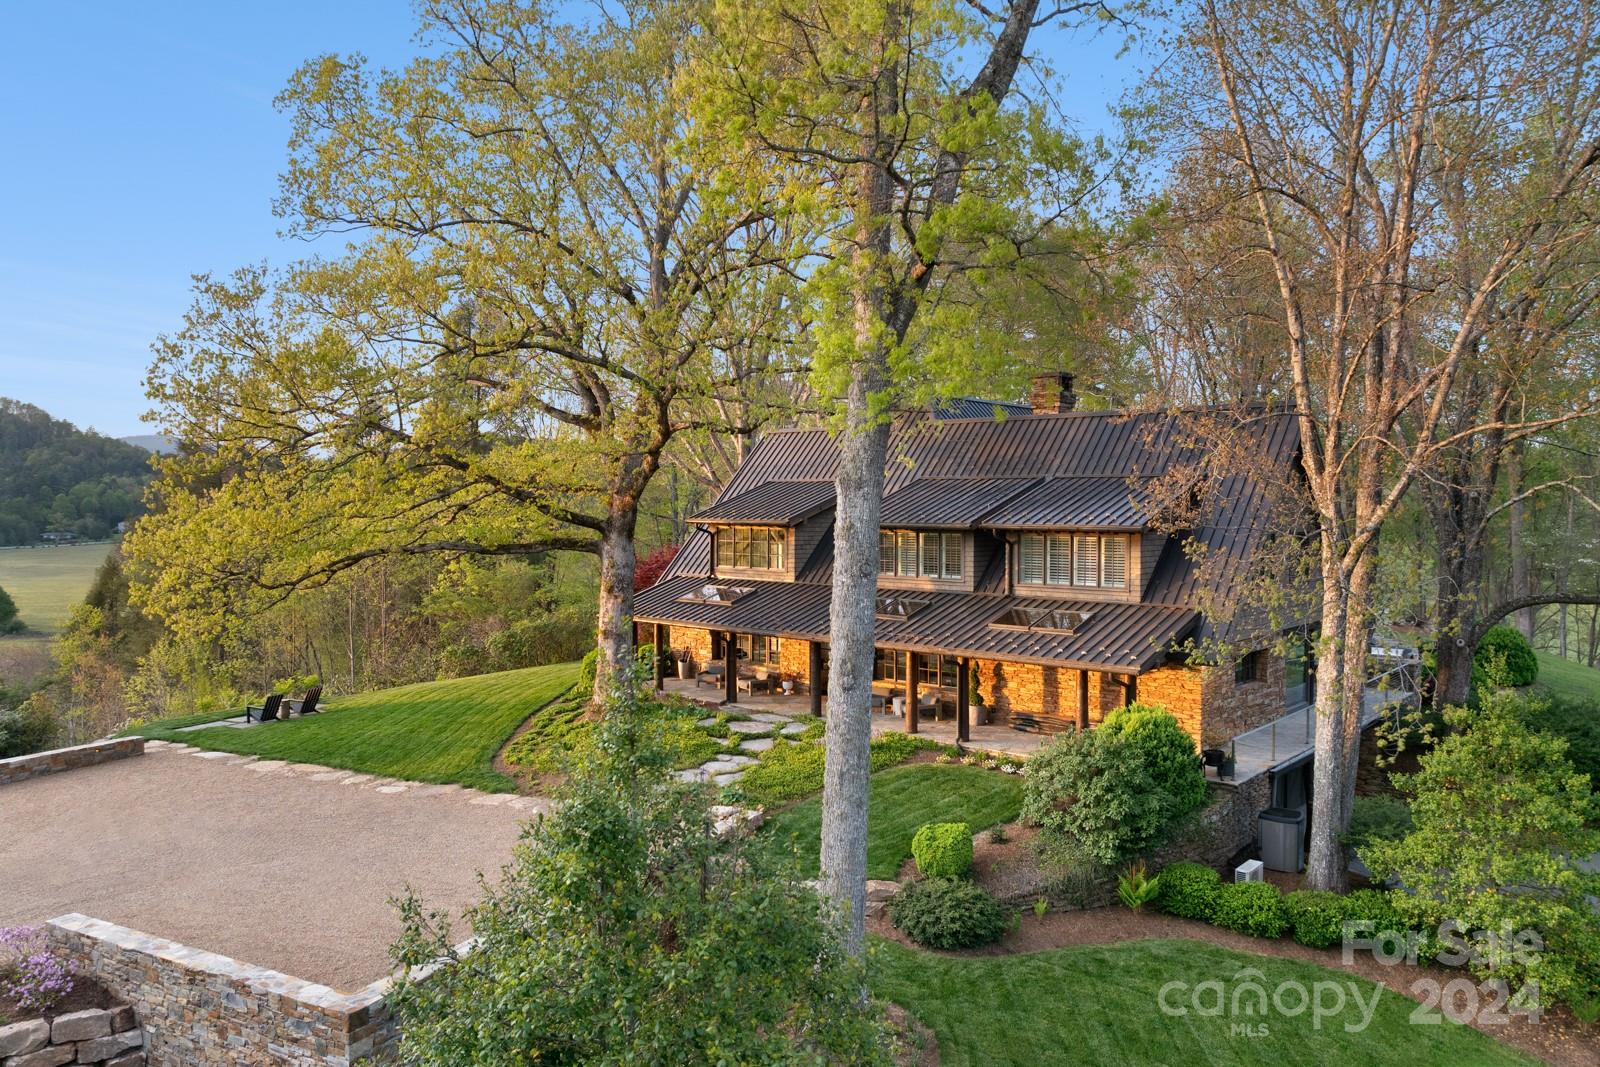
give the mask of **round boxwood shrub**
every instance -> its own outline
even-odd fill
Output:
[[[1284,903],[1296,943],[1315,948],[1327,948],[1342,942],[1343,926],[1346,916],[1346,899],[1333,891],[1298,890],[1285,895]]]
[[[1262,882],[1224,884],[1218,893],[1213,922],[1218,926],[1255,937],[1278,938],[1286,932],[1290,923],[1283,897],[1275,885]]]
[[[972,866],[974,855],[971,827],[966,823],[927,823],[916,831],[911,843],[912,854],[919,872],[926,878],[953,878],[965,875]]]
[[[890,917],[895,926],[918,944],[935,949],[946,950],[976,947],[998,940],[1008,927],[1007,918],[1000,904],[987,892],[972,882],[954,879],[932,878],[906,885],[889,903]]]
[[[1220,875],[1213,869],[1198,863],[1184,862],[1168,866],[1160,872],[1160,888],[1156,901],[1158,909],[1173,915],[1208,922],[1212,920],[1221,883]]]
[[[1474,682],[1481,686],[1485,683],[1502,686],[1523,687],[1531,684],[1537,679],[1538,665],[1536,656],[1528,640],[1516,629],[1507,625],[1497,625],[1490,628],[1481,638],[1473,656]]]

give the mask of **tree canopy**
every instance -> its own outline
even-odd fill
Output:
[[[102,539],[114,533],[118,524],[140,514],[142,489],[152,475],[148,451],[96,433],[83,431],[28,404],[0,397],[0,546],[37,543],[46,531],[69,532],[86,539]]]

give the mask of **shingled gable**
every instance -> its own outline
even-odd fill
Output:
[[[1074,412],[1005,420],[913,419],[894,428],[882,524],[907,528],[1009,530],[1064,528],[1136,531],[1149,528],[1145,485],[1201,452],[1178,415],[1166,413]],[[1156,558],[1136,602],[1059,599],[1038,602],[1007,591],[1002,552],[981,561],[970,592],[933,591],[913,618],[879,620],[878,641],[899,648],[998,657],[1042,664],[1136,672],[1163,662],[1175,642],[1212,628],[1199,611],[1208,594],[1241,573],[1264,532],[1266,495],[1241,475],[1218,487],[1213,513],[1193,534],[1212,562],[1203,571],[1178,540],[1146,533]],[[712,574],[710,532],[695,530],[663,579],[636,600],[637,620],[824,641],[827,637],[832,538],[825,534],[791,581],[753,582],[736,604],[696,604],[683,601]],[[831,509],[837,450],[826,430],[773,431],[758,443],[712,506],[694,517],[698,523],[741,522],[793,525]],[[1291,415],[1257,413],[1244,424],[1264,454],[1288,467],[1298,443]],[[1032,608],[1080,612],[1084,624],[1070,635],[998,624]]]

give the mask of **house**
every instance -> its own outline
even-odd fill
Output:
[[[1135,700],[1168,708],[1203,747],[1261,729],[1273,729],[1273,762],[1277,762],[1277,725],[1310,703],[1314,674],[1304,649],[1274,633],[1258,634],[1250,651],[1232,662],[1195,666],[1185,648],[1214,636],[1241,641],[1238,621],[1209,617],[1205,608],[1249,567],[1267,526],[1268,492],[1248,474],[1225,478],[1190,530],[1156,522],[1158,482],[1194,461],[1200,448],[1175,414],[1077,410],[1070,375],[1037,378],[1029,410],[996,420],[992,405],[975,402],[967,419],[954,407],[895,426],[881,518],[874,706],[914,731],[952,721],[957,740],[969,740],[975,723],[1041,733],[1093,727],[1109,711]],[[696,529],[661,580],[636,598],[635,615],[645,638],[691,658],[700,682],[726,703],[784,681],[820,715],[826,693],[836,447],[823,429],[770,432],[753,448],[713,505],[691,517]],[[1287,413],[1257,412],[1241,429],[1279,478],[1293,478],[1298,445],[1296,421]]]

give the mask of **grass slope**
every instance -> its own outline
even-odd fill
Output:
[[[922,763],[891,768],[873,774],[870,786],[868,837],[868,878],[894,879],[903,861],[911,855],[911,838],[924,823],[965,821],[977,830],[1016,819],[1021,809],[1021,779],[976,767]],[[766,830],[777,838],[795,838],[804,877],[816,877],[820,866],[821,800],[815,797],[772,816]]]
[[[1539,670],[1537,685],[1559,695],[1583,699],[1600,699],[1600,671],[1570,659],[1565,659],[1554,653],[1537,651]]]
[[[95,573],[113,547],[109,542],[48,548],[0,548],[0,586],[10,594],[18,607],[19,617],[32,629],[48,633],[58,632],[66,621],[73,607],[81,601],[88,591]]]
[[[1153,940],[990,958],[958,958],[913,951],[892,943],[878,942],[871,973],[874,993],[905,1007],[937,1034],[942,1067],[970,1065],[1037,1067],[1056,1064],[1265,1065],[1310,1064],[1412,1067],[1425,1064],[1496,1067],[1534,1062],[1459,1023],[1419,1026],[1409,1023],[1415,1002],[1385,990],[1369,1025],[1359,1033],[1345,1031],[1362,1017],[1351,996],[1351,981],[1370,1005],[1373,985],[1364,979],[1301,962],[1246,955],[1193,941]],[[1345,1010],[1314,1027],[1311,1011],[1292,1017],[1274,1011],[1265,1018],[1267,1033],[1253,1037],[1231,1032],[1233,1022],[1260,1024],[1264,1017],[1199,1016],[1181,992],[1167,1001],[1191,1006],[1183,1018],[1162,1014],[1157,997],[1167,981],[1187,982],[1189,993],[1200,981],[1220,980],[1231,999],[1236,974],[1253,967],[1270,996],[1282,981],[1297,980],[1311,993],[1316,982],[1336,981],[1345,994]]]
[[[131,732],[147,737],[177,741],[203,748],[327,766],[416,781],[460,784],[487,791],[512,791],[516,783],[493,769],[493,759],[502,745],[529,715],[566,692],[577,681],[577,663],[547,666],[394,688],[328,701],[320,714],[242,730],[224,727],[178,733],[173,728],[219,716],[202,716],[150,723]]]

